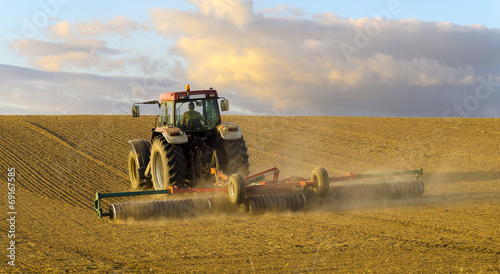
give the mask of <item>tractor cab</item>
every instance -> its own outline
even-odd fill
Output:
[[[158,104],[160,108],[159,121],[159,127],[166,127],[171,128],[176,127],[187,132],[205,132],[214,130],[221,122],[218,99],[223,99],[221,102],[221,110],[225,111],[229,110],[229,102],[223,98],[218,97],[217,91],[215,89],[191,91],[188,84],[186,91],[168,92],[161,94],[159,103],[158,101],[144,102],[143,104],[153,103]],[[134,118],[139,116],[139,107],[135,105],[132,110]]]
[[[217,91],[212,89],[206,90],[191,91],[188,84],[186,91],[178,92],[169,92],[165,93],[160,96],[161,103],[160,110],[160,126],[177,127],[187,132],[194,131],[211,131],[218,125],[221,123],[221,119],[217,100],[219,99]],[[223,100],[222,106],[222,110],[227,110],[227,100]]]
[[[193,99],[174,102],[172,109],[174,113],[174,117],[173,122],[170,114],[168,116],[169,102],[166,104],[167,113],[166,117],[169,118],[168,124],[173,124],[181,129],[185,131],[206,131],[213,130],[221,121],[217,103],[217,99],[203,99]]]

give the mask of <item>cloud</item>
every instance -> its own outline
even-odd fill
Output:
[[[132,56],[126,42],[113,48],[109,46],[110,42],[116,39],[109,36],[118,36],[124,39],[131,39],[131,32],[148,32],[148,27],[122,16],[118,16],[105,21],[98,19],[88,21],[72,23],[64,21],[48,26],[45,34],[50,39],[19,39],[10,44],[12,48],[22,55],[26,56],[33,67],[50,71],[71,71],[75,69],[90,69],[104,73],[113,71],[122,73],[129,68],[133,70],[146,70],[145,63],[154,62],[144,54],[136,53]]]
[[[119,50],[109,48],[104,41],[87,39],[73,39],[67,42],[48,42],[39,40],[27,39],[19,39],[12,44],[12,47],[17,50],[23,55],[30,56],[57,55],[72,52],[91,52],[115,55],[122,52]]]
[[[278,16],[289,15],[295,17],[303,17],[307,14],[306,13],[303,9],[295,7],[292,5],[279,5],[274,7],[261,9],[259,12],[264,14],[267,15]]]
[[[232,25],[239,27],[243,27],[250,23],[255,17],[252,10],[253,2],[249,0],[248,1],[234,0],[213,0],[209,1],[203,0],[188,0],[188,2],[196,5],[201,15],[211,18],[216,20],[225,21]]]
[[[52,25],[48,27],[48,36],[52,38],[58,39],[65,38],[73,38],[74,36],[71,26],[71,25],[68,21],[65,21]]]
[[[130,37],[130,33],[134,31],[148,30],[148,27],[123,16],[118,16],[103,22],[101,19],[96,19],[92,21],[80,22],[72,24],[67,21],[65,21],[52,25],[48,27],[47,34],[50,38],[57,39],[71,39],[75,37],[97,37],[107,35],[112,35],[117,34],[124,37]]]
[[[110,55],[119,55],[122,51],[109,48],[104,41],[84,39],[73,39],[67,42],[48,42],[37,40],[25,39],[21,39],[14,42],[15,43],[11,46],[22,54],[28,56],[30,61],[35,68],[39,68],[51,71],[59,71],[64,68],[88,68],[97,67],[104,71],[123,68],[125,61],[109,58]]]
[[[332,13],[316,14],[307,19],[278,16],[291,7],[277,7],[266,10],[261,14],[253,12],[250,1],[191,1],[197,5],[197,11],[182,11],[156,8],[151,11],[151,16],[158,32],[168,38],[175,37],[176,43],[171,53],[186,59],[186,80],[201,86],[213,86],[221,90],[231,91],[244,101],[246,106],[253,105],[256,113],[270,113],[272,109],[288,109],[288,114],[340,115],[424,116],[435,115],[442,116],[448,108],[474,91],[481,75],[498,77],[500,73],[500,55],[495,53],[500,46],[500,30],[476,26],[458,26],[453,24],[412,20],[391,20],[380,17],[354,19],[342,18]],[[245,13],[241,21],[236,21],[230,14]],[[345,45],[354,50],[346,54]],[[492,102],[481,102],[484,107]],[[422,105],[418,107],[412,106],[417,102]],[[496,94],[492,97],[497,100],[500,95]]]
[[[130,114],[130,109],[133,103],[141,101],[154,100],[159,98],[160,93],[164,92],[166,88],[175,90],[175,82],[165,78],[133,77],[108,77],[91,74],[57,72],[45,71],[0,64],[0,74],[4,77],[0,78],[0,89],[8,92],[0,92],[0,115],[13,114],[21,114],[25,115],[36,114],[50,115],[55,114]],[[158,114],[158,108],[144,108],[144,114]]]
[[[333,13],[314,14],[306,17],[303,11],[290,5],[280,6],[254,11],[252,1],[234,0],[185,0],[196,7],[191,10],[153,8],[149,11],[151,26],[122,17],[79,22],[61,21],[48,27],[46,40],[18,40],[10,46],[28,59],[32,66],[46,71],[41,71],[0,65],[3,75],[13,75],[0,81],[0,89],[11,91],[13,97],[3,94],[0,103],[22,112],[36,109],[43,114],[52,111],[59,113],[106,113],[115,100],[128,103],[139,94],[155,98],[165,90],[177,90],[189,82],[193,89],[213,87],[230,100],[233,108],[242,113],[264,114],[313,115],[412,116],[443,116],[460,113],[473,117],[497,117],[500,100],[500,56],[497,52],[500,47],[500,30],[477,25],[461,26],[445,22],[429,22],[412,19],[395,20],[387,19],[387,14],[372,18],[343,18]],[[146,33],[155,40],[157,51],[144,52],[132,45]],[[68,73],[75,70],[114,75],[132,71],[126,75],[146,75],[143,77],[107,77],[88,74]],[[24,93],[40,98],[49,98],[42,109],[34,103],[22,101]],[[83,107],[68,108],[63,102],[71,101]]]
[[[54,56],[46,56],[39,58],[34,62],[34,66],[38,68],[42,68],[49,71],[60,71],[62,67],[73,67],[86,68],[99,67],[101,71],[108,71],[114,69],[119,69],[124,67],[124,60],[106,60],[97,55],[96,55],[91,52],[70,52]]]

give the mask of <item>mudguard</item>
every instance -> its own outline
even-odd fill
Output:
[[[221,123],[217,128],[218,131],[221,136],[224,140],[238,140],[242,138],[242,135],[241,128],[235,124],[231,123]]]
[[[177,127],[159,127],[155,129],[155,132],[160,133],[161,133],[168,142],[169,143],[175,145],[184,144],[188,142],[188,138],[186,133]]]

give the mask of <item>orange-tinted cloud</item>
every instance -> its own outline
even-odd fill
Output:
[[[435,89],[462,89],[477,82],[476,64],[489,61],[478,59],[468,51],[478,45],[470,42],[464,43],[466,35],[473,33],[487,37],[488,32],[475,26],[456,26],[451,24],[413,21],[365,18],[355,19],[342,18],[330,13],[316,15],[309,19],[273,16],[293,7],[278,7],[268,10],[268,14],[257,13],[252,10],[251,1],[200,1],[190,1],[197,5],[198,11],[181,11],[155,8],[150,12],[157,31],[167,38],[176,37],[176,43],[172,53],[187,60],[186,75],[187,81],[202,86],[215,86],[223,90],[235,91],[241,96],[268,104],[273,108],[287,106],[303,112],[315,113],[308,107],[319,98],[334,99],[337,95],[340,101],[347,99],[361,103],[375,94],[393,97],[385,99],[389,102],[404,95],[411,101],[406,91],[413,89],[416,97],[422,97],[418,90],[423,94]],[[354,46],[359,45],[355,52],[348,56],[342,50],[341,43],[349,43]],[[483,54],[493,54],[495,43],[490,43]],[[452,35],[450,41],[442,41],[442,35]],[[229,15],[242,14],[241,18]]]

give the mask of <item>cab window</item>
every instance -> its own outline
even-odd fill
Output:
[[[160,127],[163,127],[167,125],[167,107],[165,103],[161,105],[160,110],[160,114],[159,121]]]
[[[160,118],[159,122],[161,127],[165,127],[169,125],[174,123],[173,118],[173,108],[174,110],[173,104],[174,106],[173,102],[169,101],[170,102],[163,103],[160,108]]]
[[[203,130],[210,130],[214,128],[218,123],[220,119],[218,110],[217,99],[206,99],[204,100],[191,100],[176,102],[175,107],[175,114],[176,118],[175,125],[186,130],[193,130],[188,127],[189,119],[199,119],[201,124],[202,125],[198,125],[196,129]],[[190,111],[189,107],[190,103],[195,108]]]

